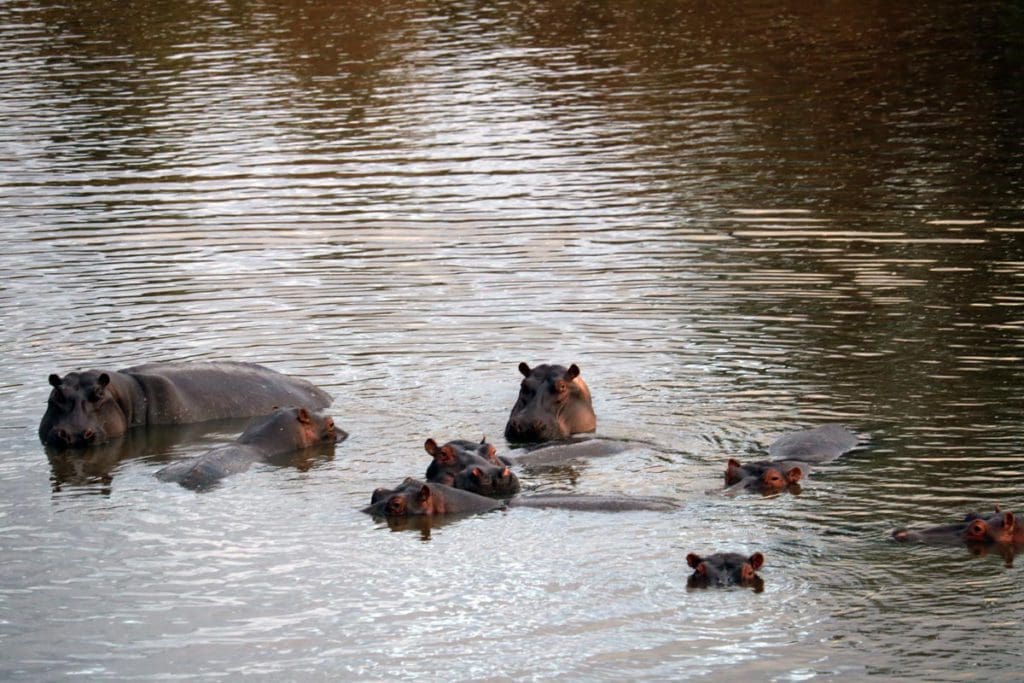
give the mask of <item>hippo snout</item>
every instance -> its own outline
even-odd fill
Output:
[[[47,442],[51,445],[65,447],[82,447],[92,445],[99,441],[97,432],[93,429],[88,428],[84,430],[72,432],[65,428],[60,427],[56,427],[49,432]]]

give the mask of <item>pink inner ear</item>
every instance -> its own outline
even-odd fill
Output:
[[[427,438],[424,444],[425,451],[429,454],[433,456],[436,452],[438,447],[436,442],[431,438]]]
[[[694,553],[689,553],[686,558],[687,564],[692,568],[696,568],[701,562],[701,558]]]
[[[799,482],[802,478],[803,474],[801,469],[798,467],[792,467],[787,473],[787,480],[791,483]]]
[[[424,503],[430,499],[431,495],[430,489],[427,485],[423,485],[420,490],[418,494],[418,500],[420,503]]]
[[[1005,512],[1003,521],[1005,529],[1012,530],[1015,528],[1015,522],[1016,522],[1014,514],[1011,512]]]
[[[310,422],[310,416],[308,412],[305,408],[299,408],[297,415],[297,418],[300,423],[306,424]]]
[[[580,369],[576,364],[572,364],[565,373],[564,377],[567,381],[571,381],[580,375]]]

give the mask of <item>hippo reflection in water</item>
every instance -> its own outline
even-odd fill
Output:
[[[39,437],[46,445],[65,448],[81,448],[100,444],[124,434],[133,427],[157,425],[178,425],[219,419],[249,417],[268,414],[277,406],[300,405],[319,411],[331,404],[331,396],[307,381],[279,373],[259,365],[234,362],[198,362],[194,363],[157,363],[132,367],[117,371],[97,371],[73,372],[61,377],[55,373],[49,376],[51,390],[47,407],[39,427]]]

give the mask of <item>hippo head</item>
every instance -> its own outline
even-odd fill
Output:
[[[105,372],[88,371],[80,373],[70,373],[63,378],[56,374],[49,375],[49,383],[52,388],[46,409],[39,428],[40,439],[47,445],[63,448],[80,448],[100,444],[125,433],[129,426],[129,421],[111,384],[111,376]]]
[[[695,570],[686,583],[689,589],[698,588],[740,586],[753,588],[755,592],[761,592],[763,588],[763,580],[755,573],[764,563],[763,555],[758,551],[747,558],[738,553],[718,553],[703,557],[691,552],[687,556],[687,564]]]
[[[428,515],[432,513],[431,500],[432,493],[429,487],[425,483],[408,477],[397,489],[377,488],[371,496],[371,504],[363,511],[375,516],[390,518],[400,518],[421,515]]]
[[[593,411],[590,392],[580,373],[579,367],[573,364],[567,368],[560,365],[540,365],[532,369],[524,362],[519,364],[519,371],[523,376],[518,397],[505,428],[505,436],[508,441],[528,443],[565,439],[575,433],[590,432],[596,430],[596,418]]]
[[[238,439],[240,443],[254,445],[269,454],[275,454],[304,449],[324,444],[334,444],[347,438],[347,433],[336,426],[333,417],[301,407],[275,408],[269,415],[254,419]]]
[[[467,467],[455,475],[452,485],[456,488],[486,496],[505,497],[511,496],[519,492],[520,484],[517,476],[505,465],[488,464],[475,465]]]

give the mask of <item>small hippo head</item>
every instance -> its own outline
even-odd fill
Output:
[[[755,573],[764,563],[763,554],[756,552],[747,558],[739,553],[717,553],[703,557],[691,552],[687,556],[687,564],[695,570],[686,582],[689,589],[700,588],[738,586],[749,587],[760,593],[763,589],[763,580]]]
[[[487,464],[470,465],[454,476],[452,487],[486,496],[503,497],[509,497],[519,492],[520,486],[518,477],[505,465]]]
[[[304,449],[323,444],[332,444],[347,438],[347,433],[337,427],[332,417],[300,407],[275,408],[271,414],[253,420],[238,439],[240,443],[256,446],[268,454],[275,454]]]
[[[892,532],[893,539],[900,542],[963,543],[974,549],[995,545],[1024,545],[1024,522],[1011,512],[1003,512],[997,505],[992,515],[984,515],[973,511],[966,514],[962,522],[936,526],[918,530],[899,528]]]
[[[528,443],[565,439],[575,433],[590,432],[596,430],[596,420],[588,387],[580,375],[580,368],[575,363],[567,368],[560,365],[539,365],[532,369],[524,362],[519,364],[519,371],[523,376],[518,397],[505,428],[505,436],[508,441]]]
[[[455,486],[456,476],[468,467],[479,467],[485,470],[490,467],[504,464],[499,457],[494,445],[487,443],[486,438],[478,442],[459,439],[447,442],[443,445],[438,445],[434,439],[428,438],[423,444],[423,450],[427,452],[432,460],[427,467],[426,480],[435,483],[441,483],[447,486]]]
[[[378,488],[371,494],[371,504],[363,511],[372,515],[389,518],[400,518],[421,515],[429,515],[433,513],[431,502],[432,492],[427,484],[412,478],[407,478],[396,489]]]
[[[56,374],[49,375],[49,383],[52,388],[45,413],[39,426],[39,437],[45,444],[60,448],[80,448],[100,444],[125,433],[129,426],[129,421],[121,405],[108,373],[104,372],[89,371],[78,373],[70,373],[63,378]]]
[[[748,463],[743,465],[735,459],[729,459],[725,473],[725,480],[726,486],[733,486],[742,482],[741,489],[766,495],[773,495],[786,491],[797,494],[801,491],[798,484],[805,475],[805,464],[794,461],[761,461]]]

